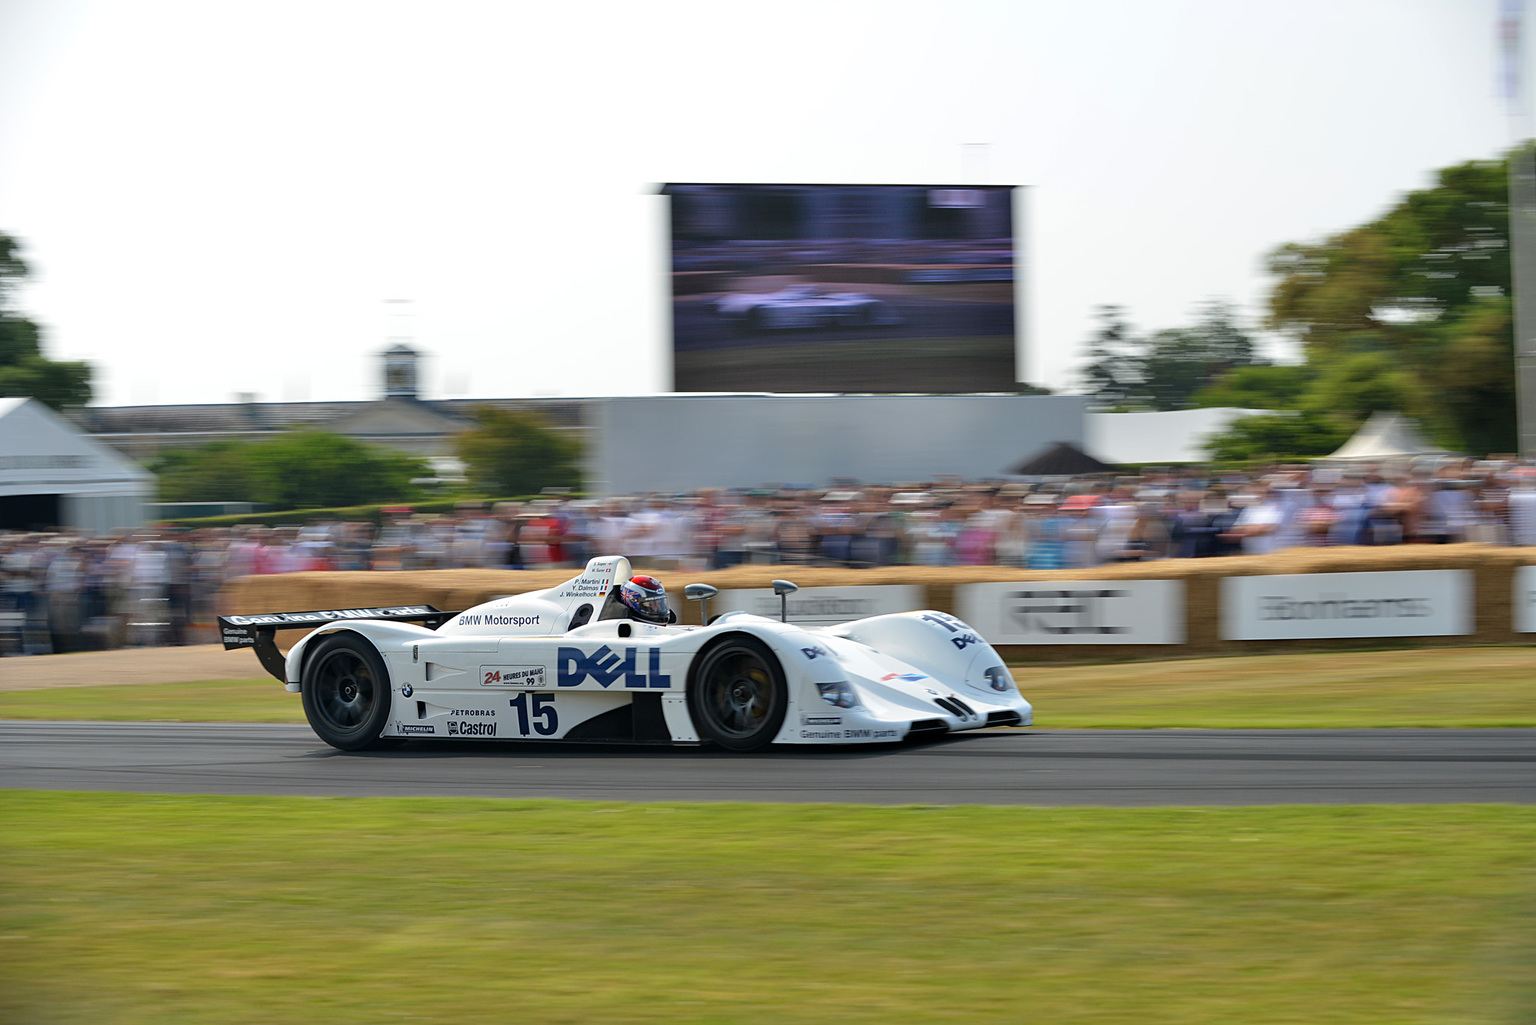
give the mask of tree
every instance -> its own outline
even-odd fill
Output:
[[[1323,414],[1311,411],[1291,411],[1242,417],[1234,421],[1226,431],[1212,435],[1205,445],[1214,460],[1227,462],[1317,457],[1332,454],[1350,437],[1350,432],[1340,427],[1337,421]]]
[[[1449,448],[1479,453],[1513,450],[1516,432],[1513,368],[1507,162],[1474,161],[1439,171],[1433,188],[1410,193],[1380,218],[1317,243],[1284,245],[1271,254],[1268,268],[1278,277],[1270,298],[1268,326],[1291,336],[1300,346],[1317,378],[1317,390],[1307,401],[1315,406],[1328,405],[1350,419],[1389,398],[1418,407],[1401,411],[1418,416],[1436,439]]]
[[[1237,326],[1235,313],[1226,302],[1214,301],[1202,305],[1196,323],[1190,327],[1162,330],[1147,338],[1138,338],[1130,330],[1119,307],[1100,307],[1101,326],[1090,345],[1083,373],[1087,392],[1106,408],[1169,410],[1189,408],[1199,404],[1197,396],[1234,369],[1262,365],[1265,361],[1258,357],[1251,338]]]
[[[85,405],[91,398],[91,367],[84,362],[55,362],[42,356],[42,331],[34,322],[20,315],[13,305],[15,294],[29,274],[29,269],[21,256],[19,244],[10,236],[0,233],[0,396],[31,396],[55,409]]]
[[[1111,409],[1130,407],[1135,408],[1144,398],[1141,344],[1134,336],[1125,320],[1124,311],[1117,306],[1101,306],[1095,311],[1101,323],[1088,348],[1087,361],[1082,371],[1085,393],[1094,398],[1100,407]]]
[[[1432,402],[1418,376],[1385,352],[1361,352],[1336,358],[1321,369],[1311,388],[1302,397],[1300,408],[1320,413],[1331,413],[1345,424],[1355,427],[1376,412],[1400,412],[1423,421],[1434,414]]]
[[[414,500],[418,490],[411,481],[430,475],[425,460],[394,451],[365,445],[347,437],[317,430],[302,430],[264,441],[221,442],[190,449],[166,451],[148,467],[158,475],[161,501],[177,502],[208,501],[248,501],[270,505],[277,509],[320,508]]]
[[[1229,407],[1272,410],[1297,409],[1314,380],[1315,372],[1306,364],[1286,365],[1267,365],[1257,364],[1233,369],[1195,395],[1195,405],[1203,407]]]
[[[506,496],[531,495],[551,487],[578,488],[581,482],[578,460],[580,452],[579,444],[552,430],[532,414],[486,406],[475,410],[476,427],[461,434],[457,440],[457,451],[468,468],[472,484],[486,493]]]

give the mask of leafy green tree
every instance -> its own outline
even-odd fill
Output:
[[[557,433],[532,414],[486,406],[476,410],[474,416],[477,426],[457,438],[457,452],[467,466],[472,485],[487,493],[508,496],[536,494],[548,487],[578,488],[581,483],[578,443]]]
[[[21,256],[19,244],[10,236],[0,233],[0,396],[31,396],[55,409],[85,405],[91,398],[91,367],[84,362],[55,362],[42,356],[42,332],[36,323],[20,315],[13,305],[16,292],[30,272]]]
[[[1313,385],[1301,400],[1300,407],[1321,413],[1330,412],[1347,425],[1357,426],[1375,412],[1399,412],[1421,420],[1435,413],[1419,377],[1385,352],[1361,352],[1337,358],[1323,367]]]
[[[365,445],[347,437],[317,430],[302,430],[268,440],[251,442],[225,442],[164,453],[148,467],[158,475],[160,496],[162,501],[249,501],[270,505],[277,509],[318,508],[414,500],[419,490],[411,481],[430,475],[425,460],[394,451]]]
[[[1478,453],[1515,448],[1516,420],[1513,386],[1513,331],[1508,302],[1511,293],[1507,162],[1476,161],[1440,170],[1433,188],[1410,193],[1380,218],[1317,243],[1284,245],[1271,255],[1268,266],[1277,279],[1270,298],[1268,325],[1297,341],[1316,375],[1316,388],[1303,403],[1333,409],[1351,420],[1389,400],[1404,403],[1398,408],[1421,419],[1438,441],[1450,448]]]
[[[1214,435],[1207,440],[1206,447],[1214,460],[1225,462],[1309,458],[1327,455],[1338,449],[1350,436],[1350,432],[1329,416],[1311,411],[1292,411],[1241,417],[1234,421],[1227,430]]]
[[[1196,406],[1278,410],[1299,408],[1302,399],[1314,381],[1315,371],[1305,364],[1285,365],[1265,365],[1260,364],[1235,368],[1194,396]]]

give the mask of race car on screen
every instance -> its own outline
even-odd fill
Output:
[[[722,317],[739,323],[748,330],[785,330],[828,327],[863,326],[887,326],[901,323],[902,318],[890,304],[873,296],[861,293],[828,293],[807,285],[794,285],[769,293],[749,293],[727,294],[715,300],[714,309]]]
[[[688,585],[686,597],[704,602],[702,627],[679,626],[658,580],[632,574],[627,558],[592,558],[583,573],[556,587],[494,600],[459,613],[441,612],[429,605],[218,617],[225,648],[253,647],[265,667],[301,697],[307,719],[320,739],[342,750],[358,750],[382,741],[417,738],[511,739],[696,744],[710,742],[734,751],[752,751],[771,744],[847,744],[887,742],[994,726],[1029,726],[1033,714],[998,653],[964,622],[941,612],[923,611],[877,616],[831,627],[808,628],[739,611],[707,617],[708,585]],[[275,630],[318,624],[283,656],[276,647]],[[786,598],[796,585],[778,580],[773,589]]]

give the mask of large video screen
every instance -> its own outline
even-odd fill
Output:
[[[1008,392],[1016,388],[1013,193],[1012,186],[670,184],[663,190],[670,198],[673,311],[673,388],[680,392],[719,391],[925,393]]]

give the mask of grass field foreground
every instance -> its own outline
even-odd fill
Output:
[[[1536,810],[1501,806],[1133,810],[742,805],[692,806],[462,800],[133,796],[0,792],[0,1021],[97,1023],[394,1022],[995,1022],[1040,1021],[1168,1023],[1523,1022],[1536,1015]]]
[[[1505,648],[1460,648],[1216,658],[1071,667],[1016,665],[1012,668],[1023,694],[1036,706],[1036,725],[1042,728],[1361,728],[1384,727],[1536,727],[1536,647]],[[0,693],[0,718],[120,721],[198,721],[303,722],[300,700],[269,676],[258,679],[70,688]]]

